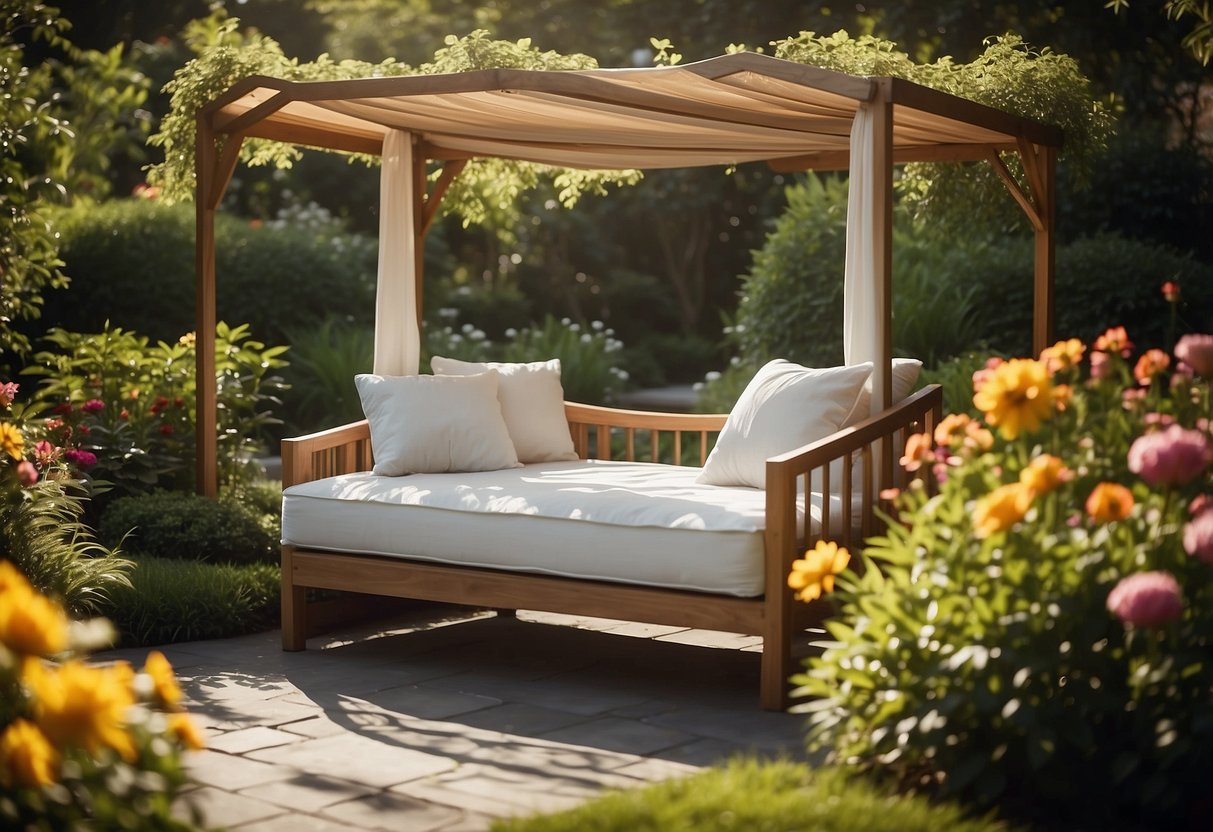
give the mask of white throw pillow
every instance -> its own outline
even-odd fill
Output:
[[[892,403],[897,404],[909,396],[913,391],[922,367],[922,361],[910,358],[894,358],[892,369]],[[860,391],[854,409],[844,422],[843,427],[854,425],[867,419],[872,415],[870,411],[873,388],[873,381],[870,376]]]
[[[497,396],[498,378],[494,371],[471,376],[414,376],[390,377],[368,374],[355,375],[355,381],[369,425],[374,459],[373,474],[385,476],[398,476],[406,474],[496,470],[520,466],[502,416]]]
[[[579,457],[574,448],[566,415],[559,359],[527,363],[469,362],[436,356],[431,359],[432,372],[441,376],[464,376],[494,370],[499,376],[498,397],[506,426],[520,462],[528,463],[575,460]]]
[[[820,369],[807,368],[778,358],[763,366],[749,383],[731,412],[714,448],[696,481],[705,484],[765,488],[765,465],[768,458],[821,439],[837,431],[854,408],[861,389],[871,373],[873,365],[869,363]]]

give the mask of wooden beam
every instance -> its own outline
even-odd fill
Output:
[[[215,365],[216,316],[215,207],[211,197],[217,192],[222,193],[217,174],[217,155],[214,134],[206,118],[200,115],[197,121],[196,143],[196,301],[195,343],[196,355],[196,489],[199,494],[215,498],[218,492],[217,451],[217,397]]]
[[[1012,137],[1027,139],[1036,144],[1060,148],[1063,142],[1063,133],[1060,128],[1011,113],[898,78],[880,79],[888,82],[891,98],[894,104],[925,112],[966,124],[980,127]]]
[[[1036,231],[1041,231],[1044,227],[1040,212],[1032,200],[1022,189],[997,152],[991,149],[987,158],[1004,183],[1011,195],[1023,210]]]
[[[425,200],[421,233],[423,237],[427,234],[435,219],[442,200],[450,186],[467,165],[467,159],[461,159],[452,161],[443,166],[441,173],[433,191]],[[420,145],[415,147],[415,152],[421,153]]]
[[[1033,340],[1033,355],[1039,355],[1041,351],[1052,344],[1054,339],[1054,310],[1056,197],[1056,173],[1057,149],[1053,147],[1041,147],[1036,158],[1037,168],[1042,181],[1040,190],[1035,197],[1041,214],[1042,226],[1035,234]]]
[[[915,162],[942,162],[981,161],[987,159],[991,149],[998,151],[1018,149],[1013,141],[999,144],[956,144],[926,145],[910,147],[894,147],[893,160],[895,164]],[[801,155],[770,160],[768,164],[775,172],[828,171],[848,170],[850,166],[850,152],[846,150],[823,151]]]

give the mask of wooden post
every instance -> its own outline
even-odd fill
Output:
[[[766,465],[766,527],[764,533],[764,550],[765,554],[763,616],[763,649],[760,667],[760,705],[767,710],[787,710],[789,699],[789,681],[792,671],[793,594],[786,582],[796,551],[795,509],[790,507],[796,500],[795,476],[788,476],[769,460]]]
[[[1053,343],[1054,333],[1055,231],[1056,215],[1056,171],[1057,149],[1052,147],[1041,147],[1037,150],[1036,159],[1041,186],[1035,195],[1042,226],[1035,231],[1033,343],[1033,355],[1039,355],[1041,351]]]
[[[892,268],[893,222],[893,110],[891,86],[887,78],[876,86],[875,95],[870,105],[873,109],[873,174],[876,178],[874,193],[876,197],[873,221],[874,262],[877,279],[881,284],[881,307],[876,313],[880,335],[880,345],[877,360],[882,362],[884,371],[873,376],[882,382],[881,391],[873,390],[872,412],[875,413],[892,406]],[[879,479],[881,489],[890,487],[893,480],[893,449],[891,436],[886,436],[882,443]]]
[[[206,117],[200,115],[197,122],[196,145],[196,311],[195,333],[196,363],[196,489],[198,494],[210,497],[217,497],[217,391],[215,377],[216,301],[216,275],[214,230],[217,201],[214,197],[217,157],[214,134]]]

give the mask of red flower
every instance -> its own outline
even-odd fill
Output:
[[[174,434],[174,427],[170,424],[164,424],[160,426],[159,431],[162,434],[167,436]]]
[[[105,409],[105,403],[98,399],[91,399],[83,404],[80,409],[84,412],[97,414]]]
[[[130,415],[128,410],[124,407],[119,414],[119,418],[124,421],[128,420]]]
[[[1177,282],[1168,280],[1162,284],[1161,291],[1166,301],[1170,303],[1175,303],[1180,298],[1180,288]]]
[[[73,410],[73,407],[70,402],[63,402],[56,406],[51,412],[55,414],[62,415],[70,414]]]
[[[73,464],[82,469],[90,467],[98,462],[96,455],[91,452],[77,449],[67,449],[63,455],[65,460]]]

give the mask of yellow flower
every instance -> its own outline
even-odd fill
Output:
[[[65,650],[68,643],[67,620],[61,608],[49,599],[37,593],[22,574],[8,561],[0,561],[0,642],[15,653],[30,656],[45,656]]]
[[[1129,489],[1122,485],[1109,482],[1100,482],[1093,490],[1086,502],[1085,507],[1088,514],[1095,522],[1104,523],[1122,520],[1128,517],[1134,505],[1134,500]]]
[[[22,460],[24,452],[24,438],[19,428],[11,423],[0,423],[0,450],[16,460]]]
[[[1070,369],[1081,363],[1085,350],[1085,345],[1077,338],[1059,341],[1051,347],[1045,348],[1041,353],[1040,358],[1045,364],[1051,374]]]
[[[975,406],[984,413],[988,422],[999,429],[1005,438],[1014,439],[1022,432],[1032,432],[1054,411],[1053,386],[1046,366],[1041,362],[1029,359],[1014,359],[1004,363],[992,371],[977,390],[973,399]]]
[[[201,732],[186,713],[174,713],[169,716],[168,727],[168,733],[184,747],[190,750],[201,750],[205,748],[205,741]]]
[[[38,664],[30,665],[25,678],[35,700],[35,719],[44,732],[59,746],[78,745],[95,755],[102,746],[112,748],[129,762],[136,758],[136,748],[125,728],[126,712],[135,702],[132,686],[133,672],[128,664],[117,664],[107,667],[89,666],[78,660],[72,660],[56,668],[48,668]]]
[[[834,587],[834,576],[842,572],[849,563],[850,556],[846,549],[838,547],[834,542],[818,541],[814,549],[807,551],[805,559],[796,559],[791,566],[793,570],[788,577],[788,586],[796,591],[796,596],[800,601],[809,602],[820,597],[823,592],[832,592]]]
[[[1008,529],[1023,518],[1031,504],[1034,492],[1019,482],[1001,486],[978,501],[973,514],[976,535],[983,538]]]
[[[1048,454],[1043,454],[1034,458],[1026,468],[1021,471],[1019,481],[1023,485],[1037,495],[1048,493],[1072,477],[1072,473],[1059,458]]]
[[[182,697],[182,692],[175,677],[172,666],[163,654],[158,651],[152,651],[146,658],[143,670],[152,680],[154,687],[154,694],[159,704],[166,708],[171,709],[175,707]]]
[[[0,737],[0,782],[7,788],[16,784],[37,788],[54,784],[58,779],[60,756],[58,751],[38,727],[26,719],[17,719],[8,726]]]

